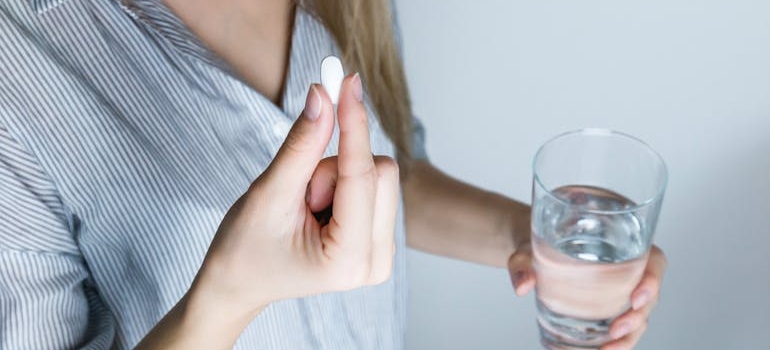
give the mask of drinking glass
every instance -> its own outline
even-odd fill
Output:
[[[595,349],[609,341],[609,326],[614,319],[629,309],[631,293],[640,280],[646,264],[667,181],[667,172],[663,158],[645,143],[629,135],[604,129],[583,129],[559,135],[547,142],[538,150],[533,163],[532,234],[533,266],[536,276],[536,298],[541,342],[548,349]]]

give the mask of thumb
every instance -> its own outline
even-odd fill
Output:
[[[536,280],[532,266],[532,250],[530,242],[518,247],[513,255],[508,259],[508,268],[514,289],[517,295],[522,296],[527,294],[535,285]]]
[[[330,140],[333,131],[334,121],[334,114],[331,102],[324,90],[318,84],[313,84],[309,89],[304,110],[301,116],[297,119],[275,157],[266,171],[269,181],[282,187],[282,190],[301,190],[303,194]]]

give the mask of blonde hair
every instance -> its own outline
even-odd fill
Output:
[[[312,0],[307,4],[335,38],[342,52],[342,58],[349,71],[359,71],[365,87],[376,111],[383,128],[397,148],[400,164],[411,158],[412,134],[411,104],[402,62],[394,36],[393,17],[390,0]]]

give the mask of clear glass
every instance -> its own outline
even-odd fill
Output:
[[[533,162],[532,239],[534,257],[533,266],[537,278],[536,295],[541,340],[546,349],[596,349],[610,340],[608,333],[610,322],[630,308],[630,294],[641,278],[646,263],[667,181],[666,165],[660,155],[642,141],[625,134],[603,129],[584,129],[559,135],[544,144],[537,153]]]

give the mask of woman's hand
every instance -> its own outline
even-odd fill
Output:
[[[391,273],[394,250],[394,233],[399,192],[399,176],[396,162],[390,158],[373,156],[370,149],[367,116],[362,101],[361,79],[356,75],[344,79],[337,108],[340,133],[338,156],[321,159],[333,132],[334,114],[330,99],[319,85],[311,86],[303,114],[296,122],[272,163],[228,211],[219,228],[191,288],[135,348],[140,350],[171,349],[231,349],[242,331],[265,306],[274,301],[328,292],[348,290],[385,281]]]
[[[667,263],[664,254],[657,246],[652,246],[645,271],[641,280],[632,293],[630,301],[632,308],[614,320],[610,328],[610,334],[613,340],[602,346],[600,350],[627,350],[633,348],[646,330],[648,317],[658,300],[660,286]],[[535,275],[532,269],[532,247],[527,243],[519,247],[508,261],[508,267],[516,294],[522,296],[532,290],[536,283]]]
[[[338,107],[340,135],[338,157],[321,158],[333,132],[334,112],[330,99],[320,86],[311,86],[302,116],[296,122],[270,166],[252,184],[248,190],[229,210],[219,228],[206,256],[193,288],[199,295],[254,315],[266,305],[274,301],[336,291],[343,291],[386,281],[390,277],[394,252],[394,234],[399,192],[398,166],[392,158],[373,156],[371,152],[366,111],[362,102],[361,78],[355,75],[345,79],[342,85]]]

